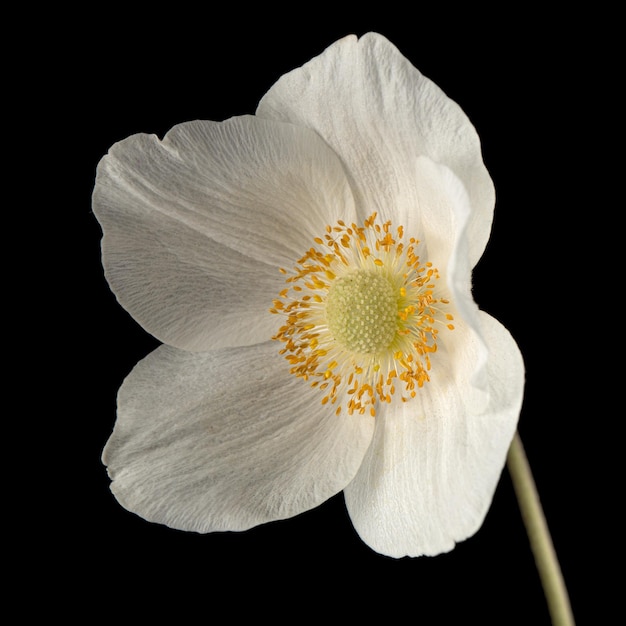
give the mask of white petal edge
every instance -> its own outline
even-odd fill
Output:
[[[435,369],[439,367],[442,353],[446,353],[446,366],[452,369],[458,386],[463,388],[463,398],[473,412],[483,410],[487,403],[485,368],[488,350],[482,338],[478,307],[472,296],[472,269],[469,252],[471,206],[468,194],[460,179],[447,167],[421,156],[415,163],[416,178],[420,179],[418,193],[419,212],[406,212],[399,215],[399,222],[404,225],[409,233],[421,232],[424,240],[416,250],[423,260],[431,262],[441,276],[440,280],[435,282],[435,297],[450,300],[445,312],[453,314],[454,332],[441,325],[438,339],[439,351],[432,357]]]
[[[149,332],[163,342],[182,349],[200,351],[231,345],[247,345],[269,339],[276,332],[276,318],[266,312],[285,283],[277,268],[282,265],[293,265],[310,246],[313,238],[324,233],[325,226],[340,217],[351,219],[355,216],[352,196],[340,162],[329,147],[311,130],[247,115],[222,122],[198,121],[181,124],[170,130],[161,142],[155,135],[136,134],[114,145],[99,164],[93,198],[93,211],[103,227],[103,262],[107,279],[122,306]]]
[[[456,543],[473,535],[482,524],[492,500],[518,420],[523,396],[524,366],[519,349],[507,330],[493,318],[481,312],[482,333],[489,347],[487,369],[490,400],[487,410],[479,414],[470,413],[454,382],[454,377],[441,378],[424,386],[415,400],[387,407],[377,417],[374,439],[357,476],[345,489],[346,502],[350,516],[359,535],[373,550],[392,557],[434,555],[451,550]]]
[[[422,75],[384,36],[369,32],[359,39],[351,35],[338,41],[303,66],[282,76],[260,101],[256,115],[310,127],[319,133],[342,159],[352,183],[361,219],[376,210],[387,220],[401,212],[418,210],[414,163],[417,158],[426,157],[451,169],[468,191],[472,210],[469,222],[470,262],[473,267],[482,254],[490,234],[495,197],[493,184],[483,162],[479,137],[474,127],[461,108],[434,83]]]
[[[275,341],[260,345],[202,353],[188,353],[163,345],[139,363],[120,388],[117,423],[102,456],[113,482],[110,488],[123,506],[148,520],[182,530],[202,532],[245,529],[273,520],[290,517],[314,507],[343,489],[356,473],[373,435],[373,417],[334,415],[334,408],[321,406],[319,392],[289,374],[287,361],[278,354]]]

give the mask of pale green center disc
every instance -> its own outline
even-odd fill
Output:
[[[382,274],[374,270],[360,270],[337,278],[332,282],[326,301],[326,316],[329,329],[335,340],[352,352],[368,354],[376,354],[389,347],[397,332],[398,324],[398,295],[392,283]]]

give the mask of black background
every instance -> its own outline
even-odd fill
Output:
[[[47,162],[61,169],[52,190],[66,236],[58,252],[63,268],[61,280],[49,267],[43,267],[44,284],[52,284],[65,303],[63,334],[54,347],[70,359],[70,367],[51,357],[45,371],[60,376],[51,402],[62,415],[53,432],[61,441],[40,489],[46,512],[31,534],[41,548],[22,575],[24,584],[54,591],[46,601],[50,614],[75,615],[85,624],[106,613],[148,622],[151,616],[176,615],[176,624],[193,619],[221,623],[257,620],[273,623],[366,618],[393,622],[407,617],[415,624],[550,624],[546,608],[508,475],[504,472],[483,528],[451,553],[432,558],[394,560],[376,554],[359,540],[348,519],[341,494],[308,513],[241,533],[189,534],[150,524],[121,508],[112,497],[100,454],[114,424],[116,390],[136,362],[158,345],[116,302],[103,277],[99,254],[100,229],[89,207],[96,164],[113,143],[139,131],[163,135],[173,124],[197,118],[218,120],[253,112],[260,98],[280,75],[309,60],[338,38],[350,33],[381,32],[466,111],[481,136],[484,158],[497,188],[497,204],[492,239],[475,272],[475,298],[481,307],[503,322],[517,339],[527,364],[527,389],[519,427],[532,466],[579,624],[606,622],[588,617],[605,602],[592,591],[597,555],[606,550],[590,539],[589,521],[601,500],[590,472],[597,467],[588,423],[598,419],[592,336],[586,313],[573,320],[572,311],[587,311],[580,277],[595,261],[582,252],[591,235],[579,212],[587,209],[584,161],[594,154],[580,145],[596,132],[586,116],[592,79],[602,63],[592,39],[600,28],[577,15],[551,15],[522,8],[462,14],[450,8],[439,11],[385,7],[338,16],[335,7],[245,8],[209,14],[180,5],[135,14],[108,5],[89,15],[62,14],[39,56],[36,94],[54,114],[35,118],[52,138],[43,151]]]

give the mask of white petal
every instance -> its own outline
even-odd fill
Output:
[[[357,477],[345,490],[346,503],[355,528],[364,541],[376,551],[393,557],[431,555],[451,550],[456,543],[474,534],[483,522],[504,464],[509,445],[515,431],[523,396],[524,370],[521,355],[509,332],[495,320],[483,313],[481,317],[483,335],[489,346],[488,374],[490,401],[487,411],[477,414],[469,412],[452,376],[440,376],[424,386],[414,400],[393,406],[378,415],[374,439]]]
[[[123,384],[118,397],[118,419],[103,456],[112,480],[112,490],[123,506],[149,520],[180,529],[202,532],[245,529],[268,521],[289,517],[316,506],[344,488],[356,473],[373,434],[373,419],[334,415],[334,409],[322,406],[320,393],[288,373],[288,365],[274,341],[259,345],[201,353],[188,353],[164,345],[139,363]]]
[[[276,318],[266,311],[285,284],[277,267],[293,264],[324,230],[326,224],[346,215],[354,215],[353,200],[341,164],[325,143],[311,130],[251,117],[233,118],[222,123],[199,121],[177,125],[160,142],[156,136],[135,135],[113,146],[99,165],[92,206],[104,230],[103,258],[107,279],[121,303],[145,329],[162,341],[185,350],[201,351],[227,345],[244,345],[269,339],[275,332]]]
[[[472,212],[469,226],[470,260],[473,267],[481,255],[489,237],[495,198],[492,182],[483,163],[479,139],[475,129],[460,107],[446,96],[433,82],[426,78],[384,37],[370,32],[358,40],[352,36],[342,39],[305,65],[281,77],[260,102],[256,115],[300,124],[315,129],[341,157],[353,182],[359,209],[363,215],[375,211],[392,220],[399,212],[419,212],[418,187],[421,181],[414,168],[419,157],[427,157],[450,168],[468,190]]]
[[[470,201],[467,191],[459,179],[448,167],[436,163],[425,157],[418,159],[418,168],[423,178],[418,190],[419,202],[422,209],[417,221],[415,214],[409,212],[400,215],[400,223],[404,224],[410,232],[421,232],[425,243],[418,250],[423,259],[433,263],[442,277],[436,284],[436,296],[450,300],[449,312],[454,315],[454,333],[442,328],[438,341],[440,348],[447,353],[446,366],[453,370],[457,386],[462,386],[462,396],[466,404],[474,411],[484,410],[488,402],[487,383],[485,372],[488,349],[481,333],[479,311],[471,293],[471,276],[472,268],[469,256],[469,224],[471,213]],[[441,350],[434,358],[440,360]]]

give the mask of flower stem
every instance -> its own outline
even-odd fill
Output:
[[[536,487],[520,436],[516,433],[509,450],[507,462],[520,509],[545,595],[553,626],[574,626],[574,620],[567,591]]]

